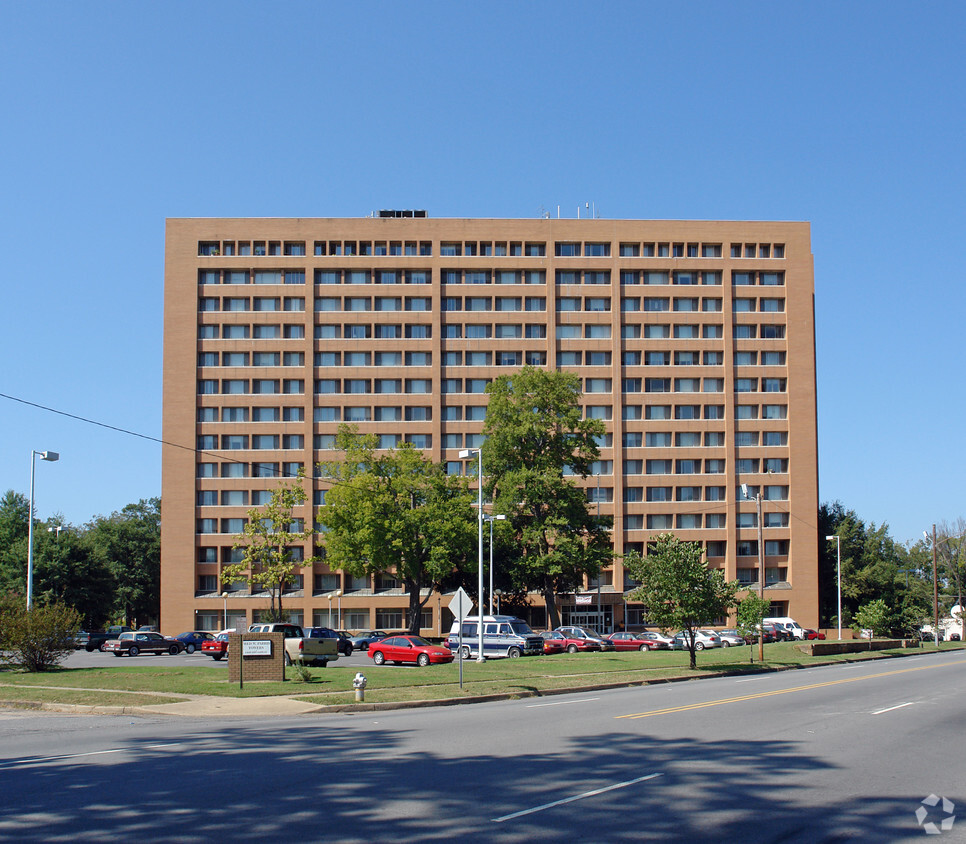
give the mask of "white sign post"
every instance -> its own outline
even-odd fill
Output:
[[[465,618],[472,606],[472,602],[469,596],[461,586],[447,606],[453,614],[457,621],[458,639],[457,657],[459,666],[459,681],[460,687],[462,690],[463,682],[462,649],[462,625]]]

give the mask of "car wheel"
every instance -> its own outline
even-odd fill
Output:
[[[697,642],[695,645],[695,650],[700,651],[704,649],[705,645],[701,642]]]
[[[103,642],[98,646],[98,650],[101,652],[106,652],[105,642],[104,644]]]
[[[171,645],[168,649],[169,655],[178,655],[180,652],[180,648],[175,645]]]
[[[726,648],[730,647],[730,643],[726,640],[722,640],[721,643],[721,647]]]
[[[644,652],[649,650],[650,648],[646,645],[642,645],[639,647],[639,651]]]
[[[464,645],[461,650],[460,655],[461,659],[466,660],[470,659],[471,655],[470,647]]]
[[[193,654],[195,651],[195,645],[191,643],[189,643],[186,647],[185,649],[187,654]]]
[[[517,647],[511,647],[508,652],[508,656],[511,658],[518,658],[522,656],[522,651]]]
[[[220,654],[212,654],[212,659],[216,661],[220,661],[224,655]]]
[[[135,656],[139,655],[140,651],[137,646],[133,646],[128,649],[128,656]]]
[[[375,665],[383,665],[385,662],[385,657],[381,651],[376,651],[372,654],[372,658]]]
[[[322,668],[326,668],[328,664],[328,659],[324,659],[320,661],[320,664]]]
[[[292,660],[288,653],[285,653],[284,656],[283,661],[285,666],[291,666],[292,664]]]
[[[353,652],[354,649],[352,644],[348,643],[346,647],[346,650],[345,655],[347,656],[351,656]]]
[[[417,662],[420,667],[427,667],[430,663],[430,659],[429,655],[425,653],[418,654]]]
[[[92,644],[88,644],[85,646],[85,650],[90,653],[91,652],[92,652],[96,649],[94,645]]]
[[[567,652],[571,654],[575,654],[579,651],[576,645],[571,644],[567,648]]]

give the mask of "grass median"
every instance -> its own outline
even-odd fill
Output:
[[[463,662],[463,686],[459,685],[458,663],[420,668],[413,666],[369,665],[362,669],[368,679],[366,702],[397,702],[467,698],[482,695],[518,695],[546,693],[591,686],[635,684],[704,676],[715,673],[743,673],[935,651],[933,647],[812,657],[800,652],[792,642],[766,645],[764,664],[757,663],[757,646],[701,651],[696,671],[688,668],[688,652],[671,651],[580,654]],[[310,681],[298,682],[292,669],[286,669],[286,682],[246,682],[244,690],[227,680],[225,669],[201,666],[62,668],[32,675],[10,668],[0,670],[0,700],[70,703],[111,706],[175,702],[194,695],[247,698],[286,695],[321,704],[343,704],[355,701],[351,682],[359,668],[335,664],[325,668],[309,668]],[[957,649],[960,643],[943,643],[942,650]]]

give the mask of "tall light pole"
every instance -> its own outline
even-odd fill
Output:
[[[32,606],[33,576],[33,536],[34,502],[35,457],[39,455],[42,460],[55,463],[59,458],[59,453],[51,451],[39,452],[31,449],[31,458],[28,519],[28,546],[26,607],[29,612]]]
[[[340,589],[336,590],[336,595],[338,599],[337,624],[336,630],[341,629],[341,599],[344,592]]]
[[[762,503],[760,487],[755,493],[757,530],[759,593],[760,600],[764,601],[764,583],[765,579],[763,551]],[[763,639],[763,625],[759,624],[759,659],[760,663],[764,662]],[[748,484],[741,484],[741,493],[746,499],[751,500]]]
[[[505,520],[505,515],[500,514],[498,515],[487,515],[483,518],[489,523],[489,554],[490,558],[489,563],[489,609],[490,615],[493,615],[493,599],[494,595],[493,580],[493,522],[496,520]]]
[[[228,592],[224,591],[220,594],[224,602],[223,627],[223,629],[227,630],[227,606]]]
[[[939,629],[938,590],[937,559],[936,530],[935,522],[932,526],[932,556],[933,574],[934,596],[934,637],[937,649],[939,645]],[[923,530],[923,536],[929,541],[929,536],[927,532]]]
[[[841,538],[838,534],[826,536],[826,541],[830,541],[835,540],[837,545],[837,611],[838,633],[838,640],[841,641],[842,621],[841,590]]]
[[[469,458],[475,450],[478,458],[478,651],[477,662],[484,662],[485,658],[483,646],[483,604],[484,600],[483,583],[483,489],[482,449],[464,449],[459,452],[459,458],[464,459]]]

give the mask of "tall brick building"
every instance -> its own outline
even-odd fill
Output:
[[[161,622],[166,630],[217,629],[243,615],[250,624],[269,606],[269,598],[220,582],[220,568],[238,556],[231,548],[250,509],[265,501],[279,478],[333,457],[334,434],[342,421],[378,435],[383,448],[408,440],[453,472],[475,473],[475,459],[461,460],[458,452],[480,445],[488,381],[527,364],[575,371],[582,377],[584,410],[608,426],[595,474],[584,482],[590,504],[612,518],[615,550],[642,549],[649,535],[669,531],[704,544],[709,561],[756,592],[759,587],[759,534],[755,496],[760,494],[765,590],[776,615],[791,615],[807,626],[817,626],[817,457],[812,255],[808,223],[536,219],[432,219],[418,212],[384,212],[362,219],[169,219],[166,238],[164,360],[164,427]],[[392,576],[357,578],[314,563],[284,596],[285,609],[297,622],[356,628],[405,626],[408,600]],[[595,624],[604,630],[641,624],[641,608],[624,600],[631,585],[618,560],[577,594],[560,598],[564,620]],[[449,630],[448,596],[432,596],[420,621],[426,635]],[[324,484],[316,483],[302,519],[324,504]],[[529,620],[544,625],[545,610],[535,595]]]

